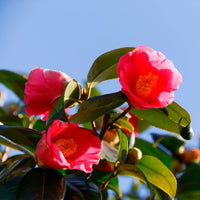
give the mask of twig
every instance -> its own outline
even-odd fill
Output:
[[[106,131],[108,127],[108,122],[110,118],[110,114],[108,113],[107,113],[104,115],[103,126],[99,135],[99,139],[102,140]]]

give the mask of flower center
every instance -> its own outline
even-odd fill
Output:
[[[156,85],[158,80],[158,76],[153,74],[150,72],[149,71],[148,75],[140,75],[136,83],[135,90],[138,97],[144,100],[146,100],[149,96]]]
[[[68,157],[72,155],[76,152],[77,148],[77,144],[75,143],[73,139],[60,139],[55,142],[55,143],[59,149],[60,149],[64,156],[64,157]]]

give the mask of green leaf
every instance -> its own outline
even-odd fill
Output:
[[[133,128],[134,129],[132,124],[129,122],[129,118],[126,116],[124,116],[122,117],[115,122],[115,124],[119,125],[120,127],[129,131],[129,132],[133,132]],[[110,122],[111,122],[115,119],[120,116],[121,112],[116,111],[118,110],[115,111],[114,109],[114,111],[110,113],[109,123]]]
[[[19,185],[23,177],[24,176],[19,175],[21,176],[17,176],[11,179],[10,179],[4,183],[0,183],[0,194],[1,200],[15,200],[16,198],[16,193]]]
[[[90,178],[90,181],[94,182],[98,187],[108,179],[112,172],[104,171],[93,170],[92,175]],[[112,178],[109,182],[106,188],[110,189],[116,192],[116,193],[120,198],[121,196],[121,192],[119,186],[119,181],[117,176],[116,176]]]
[[[147,184],[148,182],[145,177],[141,170],[137,167],[135,165],[131,164],[130,164],[125,163],[120,165],[119,166],[117,170],[117,174],[120,175],[130,176],[134,177]]]
[[[171,136],[170,135],[156,134],[153,133],[152,136],[154,140],[156,145],[159,144],[163,145],[165,147],[171,151],[172,153],[177,154],[182,146],[184,146],[185,142],[185,141],[182,140],[177,137]]]
[[[96,59],[93,64],[88,73],[87,78],[88,88],[91,88],[95,86],[99,83],[103,81],[113,79],[118,78],[117,71],[117,65],[120,58],[121,57],[126,54],[130,51],[136,48],[132,47],[124,47],[126,48],[121,48],[113,50],[103,54]]]
[[[189,168],[183,175],[178,178],[178,186],[177,195],[178,199],[182,200],[186,200],[190,199],[195,200],[199,200],[200,192],[200,167],[196,167],[192,168]]]
[[[190,125],[191,121],[190,114],[189,116],[188,112],[178,105],[177,103],[173,102],[173,103],[164,108],[159,109],[157,108],[152,108],[143,110],[137,109],[131,109],[129,112],[135,115],[139,118],[142,119],[150,124],[150,125],[166,130],[180,135],[180,127],[186,127]]]
[[[65,183],[67,187],[66,191],[65,200],[71,199],[78,200],[101,200],[102,198],[101,193],[98,187],[92,182],[82,177],[72,176],[65,176]]]
[[[64,109],[66,108],[74,105],[74,103],[77,103],[81,95],[81,90],[79,85],[75,80],[71,80],[67,86],[66,87],[62,95],[59,99],[56,105],[51,112],[46,122],[46,123],[48,126],[55,120],[69,121],[68,120]]]
[[[80,86],[77,81],[73,80],[71,80],[69,84],[67,86],[64,92],[64,102],[65,108],[70,107],[74,105],[74,103],[78,103],[76,102],[80,99],[81,95],[81,90]]]
[[[25,83],[27,80],[28,79],[24,76],[7,70],[0,70],[0,82],[5,85],[5,86],[11,90],[23,101],[24,99],[24,95]]]
[[[33,128],[35,130],[37,130],[41,132],[45,130],[46,130],[47,126],[46,128],[46,124],[45,121],[38,119],[40,120],[38,120],[34,123]]]
[[[49,115],[47,120],[46,121],[46,125],[49,126],[53,123],[54,120],[59,120],[66,121],[68,120],[65,113],[64,108],[64,92],[61,97],[59,99],[56,105],[52,110]]]
[[[4,180],[16,175],[17,173],[17,175],[25,173],[26,170],[34,167],[35,166],[35,162],[33,158],[26,156],[28,155],[23,154],[21,155],[16,155],[9,158],[4,162],[0,164],[0,182],[4,181]]]
[[[23,149],[33,155],[33,151],[34,153],[36,148],[37,143],[41,137],[42,135],[42,133],[32,129],[16,127],[12,126],[9,127],[9,126],[0,125],[0,136],[4,136],[2,137],[0,137],[0,143],[8,146],[12,148],[15,146],[18,150],[22,150]]]
[[[155,200],[170,200],[172,199],[168,196],[170,195],[168,195],[157,187],[149,183],[148,186],[149,186],[154,190],[155,194]]]
[[[26,174],[23,178],[18,188],[16,200],[28,200],[26,199],[33,200],[37,199],[44,200],[62,200],[65,192],[65,184],[64,177],[58,171],[51,169],[47,169],[35,168],[37,169],[33,169]]]
[[[127,137],[126,131],[125,131],[122,129],[116,128],[116,130],[119,136],[120,141],[119,146],[117,157],[117,159],[121,164],[125,163],[127,158],[128,152],[128,135]]]
[[[87,100],[81,104],[79,109],[77,113],[70,118],[70,121],[77,123],[84,123],[92,121],[96,119],[106,113],[123,104],[126,100],[126,99],[125,95],[121,92],[116,92],[118,93],[114,93],[91,98]]]
[[[0,122],[1,122],[6,125],[13,126],[22,126],[22,119],[17,116],[4,113],[5,114],[0,114]]]
[[[151,155],[158,158],[159,159],[170,169],[171,169],[172,158],[165,152],[163,150],[149,142],[139,138],[136,138],[135,141],[135,147],[139,148],[142,152],[143,155]]]
[[[166,193],[172,198],[174,198],[175,197],[177,185],[176,180],[174,176],[170,170],[158,159],[156,157],[144,155],[142,158],[136,165],[137,168],[142,171],[148,182],[149,182],[165,192]]]

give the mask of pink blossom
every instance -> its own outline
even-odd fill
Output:
[[[29,75],[28,80],[25,85],[25,96],[24,101],[26,105],[25,112],[30,115],[28,116],[35,115],[42,115],[42,119],[45,120],[57,102],[67,84],[70,82],[71,78],[67,75],[61,72],[45,69],[40,68],[36,68],[31,71]]]
[[[171,61],[166,59],[164,55],[160,52],[145,46],[139,46],[132,51],[121,57],[118,64],[117,71],[122,88],[122,92],[127,96],[130,107],[131,106],[134,108],[144,109],[151,108],[161,108],[166,106],[172,102],[174,98],[174,90],[178,89],[179,85],[182,81],[182,77]]]
[[[40,167],[48,167],[56,169],[74,169],[81,170],[87,173],[92,171],[93,164],[98,164],[100,159],[101,143],[98,137],[94,135],[92,131],[88,129],[78,127],[76,124],[72,123],[69,124],[66,122],[61,123],[60,121],[56,120],[50,127],[47,132],[47,133],[43,135],[40,141],[38,142],[36,150],[36,161]]]

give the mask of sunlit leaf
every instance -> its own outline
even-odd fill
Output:
[[[96,119],[101,116],[107,112],[108,112],[123,104],[126,100],[126,99],[125,95],[121,92],[116,92],[118,93],[109,94],[91,98],[81,104],[77,114],[76,114],[71,117],[70,116],[70,121],[77,123],[84,123],[95,120]]]
[[[61,200],[64,195],[65,189],[64,191],[65,185],[64,177],[58,172],[52,169],[47,169],[35,168],[37,169],[33,169],[26,174],[23,178],[18,188],[16,200],[28,200],[26,199],[33,200],[39,199],[42,200]]]
[[[77,81],[73,80],[71,80],[69,84],[67,86],[64,92],[64,102],[65,108],[72,106],[73,106],[74,103],[78,103],[77,102],[80,98],[81,94],[81,90],[80,86]]]
[[[65,108],[73,106],[79,99],[81,94],[81,90],[79,85],[75,80],[71,80],[65,89],[62,95],[59,99],[56,105],[51,112],[46,122],[46,123],[48,126],[55,120],[69,121],[68,120],[65,112]]]
[[[93,87],[99,83],[103,81],[113,79],[118,78],[117,71],[117,65],[120,58],[120,57],[124,55],[130,51],[134,49],[134,47],[124,47],[126,48],[121,48],[113,50],[103,54],[96,59],[93,64],[88,73],[87,79],[88,87],[88,88],[92,88]]]
[[[28,79],[24,76],[7,70],[0,70],[0,82],[5,85],[5,86],[11,90],[23,101],[24,99],[24,95],[25,83],[27,80]]]
[[[170,170],[158,159],[156,157],[144,155],[140,161],[136,164],[136,167],[140,170],[141,170],[148,182],[149,182],[165,192],[166,193],[172,198],[174,198],[175,197],[177,185],[176,180],[174,176]]]
[[[171,200],[170,196],[168,195],[167,194],[157,187],[149,183],[148,185],[150,188],[150,185],[153,190],[153,192],[151,189],[151,193],[153,193],[154,191],[155,195],[155,200]]]
[[[66,121],[68,120],[65,113],[64,108],[64,92],[61,97],[59,99],[56,105],[52,110],[49,115],[47,120],[46,121],[46,125],[48,126],[52,125],[50,124],[53,123],[54,120],[59,120]]]
[[[132,124],[129,122],[129,118],[126,116],[124,116],[120,118],[114,123],[120,126],[122,128],[129,131],[129,132],[133,132],[133,128],[134,129]],[[115,119],[120,116],[121,112],[118,112],[117,110],[115,111],[114,111],[110,113],[110,117],[109,122],[113,121]]]
[[[141,170],[137,167],[135,165],[131,164],[124,163],[124,164],[119,165],[117,172],[120,175],[130,176],[134,177],[147,184],[148,183],[144,175]]]
[[[119,136],[120,141],[119,144],[118,152],[117,156],[117,160],[122,164],[126,162],[128,151],[128,137],[126,133],[127,132],[122,129],[116,128],[116,130]]]
[[[164,151],[158,147],[147,141],[140,138],[136,138],[135,141],[135,147],[137,147],[141,150],[143,155],[151,155],[158,158],[159,159],[170,169],[171,169],[172,158]]]
[[[150,125],[166,130],[180,135],[180,127],[186,127],[190,125],[191,121],[191,120],[190,116],[186,110],[185,110],[180,106],[177,103],[173,102],[173,103],[164,108],[159,109],[157,108],[152,108],[143,110],[137,109],[131,109],[130,112],[135,115],[139,118],[142,119],[150,124]]]

